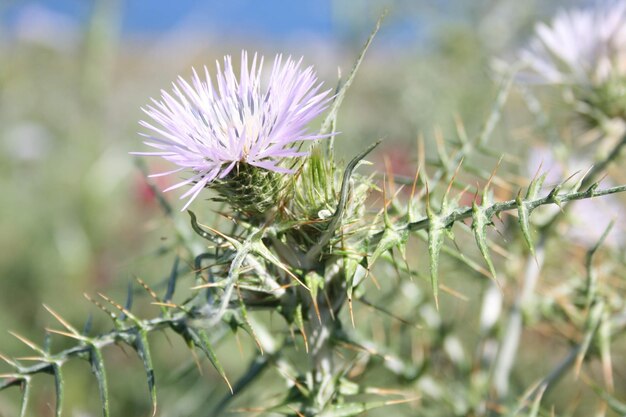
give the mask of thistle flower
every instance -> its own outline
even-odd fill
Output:
[[[167,191],[193,184],[180,198],[189,198],[182,210],[186,209],[205,187],[213,186],[230,202],[236,206],[247,200],[253,202],[257,196],[263,204],[254,204],[256,211],[264,210],[274,202],[278,188],[276,174],[294,173],[282,162],[287,158],[301,157],[308,154],[296,148],[296,143],[330,136],[309,133],[306,126],[328,106],[330,90],[322,91],[312,67],[301,69],[301,59],[297,61],[277,55],[267,83],[263,84],[263,58],[258,59],[255,53],[250,67],[246,51],[241,54],[241,68],[239,78],[235,75],[230,55],[224,58],[224,70],[217,61],[216,88],[205,66],[203,78],[194,69],[191,84],[181,77],[173,85],[172,94],[162,90],[161,101],[154,100],[143,110],[157,125],[142,120],[140,124],[157,135],[143,135],[148,139],[143,143],[159,150],[152,152],[134,152],[139,155],[159,156],[177,165],[176,169],[151,176],[167,175],[183,171],[190,171],[190,177],[163,191]],[[236,202],[231,201],[235,194],[249,193],[258,190],[266,195],[238,195]]]
[[[550,24],[538,23],[535,30],[536,36],[527,48],[521,51],[520,57],[535,73],[528,77],[535,81],[553,84],[573,84],[585,86],[598,86],[614,78],[623,78],[626,74],[626,0],[601,2],[594,8],[560,11]]]

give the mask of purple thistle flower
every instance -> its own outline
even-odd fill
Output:
[[[225,56],[223,72],[218,61],[215,88],[206,67],[202,79],[194,69],[191,84],[180,77],[173,85],[172,94],[162,90],[162,101],[152,100],[153,104],[141,109],[157,124],[141,121],[141,125],[153,131],[156,135],[141,134],[148,139],[143,143],[159,150],[152,152],[132,152],[137,155],[159,156],[177,165],[176,169],[150,176],[161,176],[187,170],[194,174],[164,191],[168,191],[190,184],[194,184],[180,199],[189,197],[183,212],[205,187],[215,180],[224,179],[239,164],[248,164],[255,167],[279,173],[294,173],[280,164],[283,159],[305,156],[308,152],[301,152],[293,146],[298,142],[318,139],[330,136],[309,133],[306,126],[326,108],[332,97],[328,96],[330,90],[320,91],[322,84],[318,82],[312,67],[301,69],[301,59],[297,61],[277,55],[267,84],[262,83],[263,58],[257,59],[256,53],[249,68],[247,52],[242,51],[239,80],[235,74],[230,56]]]

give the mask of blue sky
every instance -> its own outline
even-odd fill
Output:
[[[309,33],[321,36],[329,36],[332,31],[332,19],[331,0],[164,0],[117,0],[122,6],[122,26],[124,33],[164,32],[182,26],[190,26],[216,33],[220,32],[245,34],[258,33],[263,35],[280,37],[294,33]],[[4,22],[10,26],[16,17],[27,7],[36,5],[67,16],[80,22],[85,20],[89,15],[92,2],[87,0],[13,0],[4,11]]]
[[[358,34],[359,40],[372,29],[375,19],[383,8],[380,1],[326,0],[101,0],[120,4],[122,30],[125,35],[166,32],[183,28],[205,31],[211,35],[219,37],[239,36],[243,37],[258,36],[267,40],[309,37],[339,40],[345,35]],[[86,21],[90,15],[94,0],[8,0],[9,7],[0,6],[1,22],[10,29],[21,14],[20,22],[24,22],[24,11],[35,8],[48,10],[69,18],[78,23]],[[404,42],[416,39],[417,34],[424,34],[425,22],[417,22],[416,15],[404,16],[396,14],[393,19],[387,19],[382,37]]]

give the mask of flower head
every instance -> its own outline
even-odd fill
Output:
[[[535,31],[536,35],[528,47],[520,52],[520,57],[534,72],[532,79],[536,81],[554,84],[571,84],[597,86],[614,77],[622,77],[626,75],[626,0],[612,1],[607,0],[599,3],[595,8],[569,10],[559,12],[549,25],[542,23],[537,24]]]
[[[312,67],[301,69],[301,60],[297,61],[277,55],[267,82],[263,82],[263,58],[258,59],[255,53],[250,66],[245,50],[241,57],[241,70],[238,78],[235,73],[230,55],[224,58],[224,70],[217,61],[216,85],[214,86],[206,66],[202,78],[194,69],[191,84],[181,77],[174,83],[172,93],[162,91],[161,101],[155,100],[143,110],[156,124],[141,120],[140,124],[153,132],[143,143],[159,150],[152,152],[135,152],[140,155],[159,156],[177,165],[177,169],[152,176],[166,175],[182,171],[191,171],[190,177],[165,190],[166,191],[190,184],[194,185],[180,197],[188,199],[183,210],[195,199],[203,188],[226,179],[239,172],[240,166],[246,165],[246,170],[257,169],[281,173],[292,173],[280,162],[287,158],[299,157],[307,154],[294,147],[301,141],[318,139],[329,135],[310,134],[306,126],[326,108],[330,99],[328,90],[322,91]]]

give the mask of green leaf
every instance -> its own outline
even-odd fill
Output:
[[[368,38],[352,69],[350,74],[344,83],[338,89],[333,102],[330,107],[328,114],[321,126],[320,133],[321,135],[331,133],[331,129],[336,122],[337,114],[345,96],[347,91],[352,84],[363,60],[372,42],[380,28],[380,26],[386,14],[385,11],[379,18],[374,29]],[[329,149],[332,149],[332,139],[329,143]]]
[[[220,244],[221,240],[219,237],[207,232],[201,228],[197,221],[197,217],[196,217],[195,213],[188,209],[187,211],[190,217],[191,224],[193,231],[201,237],[211,242],[216,244]]]
[[[328,407],[316,416],[320,417],[351,417],[359,415],[371,410],[374,409],[397,404],[414,401],[414,399],[407,400],[387,401],[358,402],[354,402],[335,405]]]
[[[245,302],[243,300],[240,293],[238,292],[239,305],[243,321],[241,327],[253,338],[262,355],[264,353],[263,348],[249,318]]]
[[[23,391],[21,404],[20,409],[20,417],[25,417],[29,398],[30,396],[30,390],[31,386],[29,378],[24,378],[23,381]]]
[[[529,185],[525,198],[527,200],[532,200],[537,198],[545,180],[547,175],[545,173],[533,179]]]
[[[530,222],[529,224],[530,211],[528,207],[525,202],[521,199],[521,195],[518,194],[516,201],[518,212],[518,222],[524,239],[532,255],[535,256],[535,250],[533,242],[530,231]]]
[[[379,139],[351,160],[346,167],[344,171],[338,204],[330,222],[327,228],[314,246],[306,253],[303,267],[307,269],[311,267],[324,248],[330,241],[337,229],[340,225],[344,210],[348,199],[350,179],[353,171],[359,162],[364,158],[377,146],[383,141]]]
[[[487,242],[486,229],[487,226],[492,224],[490,219],[487,214],[487,211],[484,206],[485,202],[483,202],[483,205],[479,206],[474,202],[472,205],[472,229],[477,245],[482,256],[485,261],[494,280],[497,279],[495,268],[491,259]]]
[[[585,333],[578,352],[576,359],[575,371],[577,376],[579,374],[582,363],[593,340],[601,323],[605,306],[604,301],[597,301],[592,306],[588,314],[585,326]]]
[[[60,365],[55,363],[52,364],[52,370],[55,382],[56,403],[55,412],[55,417],[61,417],[62,411],[64,392],[64,382],[62,374]]]
[[[172,299],[176,288],[176,284],[178,275],[178,267],[180,259],[179,256],[176,256],[171,271],[170,275],[168,279],[168,283],[166,293],[164,297],[164,302],[170,302]]]
[[[304,325],[304,321],[302,309],[302,304],[298,303],[294,310],[294,321],[300,332],[303,338],[305,345],[305,351],[307,352],[309,351],[308,340],[305,329]]]
[[[385,227],[383,234],[374,251],[371,256],[368,257],[367,261],[368,265],[368,269],[372,267],[377,259],[384,253],[391,250],[396,247],[398,248],[403,252],[405,251],[406,243],[408,239],[408,231],[405,229],[398,231],[391,227]]]
[[[219,374],[223,378],[232,394],[233,389],[218,358],[217,357],[207,334],[205,330],[199,329],[186,328],[185,332],[190,338],[194,345],[200,348],[205,354]]]
[[[108,388],[106,374],[102,353],[100,349],[94,345],[92,345],[89,352],[90,358],[91,369],[97,380],[98,384],[100,400],[102,404],[103,416],[106,417],[110,416]]]
[[[135,338],[133,347],[134,347],[144,366],[146,374],[149,390],[151,397],[152,407],[153,411],[152,416],[156,415],[157,407],[157,398],[155,377],[147,335],[147,331],[141,328],[137,333]]]
[[[437,310],[438,308],[438,269],[441,249],[443,244],[446,230],[445,225],[441,223],[441,219],[428,208],[427,212],[428,212],[429,223],[428,228],[428,246],[430,269],[431,286]]]

